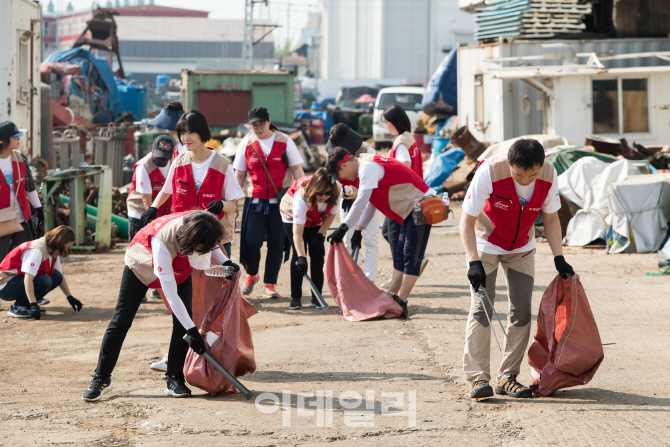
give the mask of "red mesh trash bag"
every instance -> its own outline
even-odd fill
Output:
[[[234,376],[239,377],[256,370],[256,366],[251,332],[247,319],[258,312],[241,294],[239,286],[239,275],[235,275],[231,281],[221,277],[209,277],[199,270],[194,270],[192,275],[193,287],[193,320],[203,337],[207,342],[207,332],[213,332],[219,336],[211,346],[207,343],[209,354]],[[184,374],[188,383],[214,395],[240,392],[214,368],[206,359],[189,349],[184,367]]]
[[[350,321],[359,321],[379,319],[398,318],[402,313],[402,309],[397,303],[373,284],[365,275],[361,269],[354,261],[342,243],[338,243],[330,246],[324,269],[325,278],[333,299],[343,312],[344,318]]]
[[[531,367],[532,384],[530,388],[537,396],[548,396],[561,389],[586,384],[592,379],[604,357],[602,345],[597,326],[579,276],[575,274],[564,281],[558,274],[546,290],[543,296],[538,314],[536,335],[528,353],[528,360]]]

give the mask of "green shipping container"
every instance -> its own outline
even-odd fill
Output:
[[[272,121],[288,123],[294,122],[294,82],[292,73],[282,72],[204,70],[189,71],[182,70],[182,76],[181,97],[185,110],[197,109],[205,115],[212,130],[216,133],[223,129],[236,129],[239,124],[247,122],[247,113],[250,108],[260,106],[267,108]]]

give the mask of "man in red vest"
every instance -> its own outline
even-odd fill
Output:
[[[472,386],[471,398],[491,397],[494,391],[490,385],[490,331],[489,320],[493,318],[491,305],[478,295],[480,286],[484,287],[492,303],[495,298],[495,285],[500,264],[508,285],[509,306],[507,332],[511,346],[506,345],[497,379],[495,393],[518,398],[531,397],[531,390],[517,381],[530,336],[531,314],[531,302],[535,271],[535,241],[534,224],[542,210],[544,229],[558,273],[564,278],[575,273],[563,257],[561,228],[557,212],[561,209],[556,170],[546,157],[542,146],[537,140],[519,139],[511,146],[508,153],[491,157],[480,164],[469,188],[463,206],[463,212],[459,228],[468,261],[468,278],[471,285],[471,306],[467,322],[464,361],[465,376]],[[482,300],[487,303],[485,310]]]
[[[251,181],[251,194],[246,195],[242,220],[240,248],[240,262],[244,265],[247,275],[242,293],[249,296],[255,284],[260,280],[259,271],[261,256],[261,248],[266,236],[268,249],[265,264],[263,297],[278,298],[275,288],[282,260],[282,251],[285,236],[277,198],[288,170],[296,180],[305,176],[302,167],[303,160],[294,143],[289,136],[272,128],[269,112],[264,107],[254,107],[249,111],[248,116],[253,132],[240,143],[233,165],[239,185],[245,188],[247,173]]]

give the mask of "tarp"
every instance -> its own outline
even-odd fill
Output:
[[[452,148],[445,152],[436,155],[435,158],[430,165],[430,169],[424,181],[432,188],[436,190],[440,190],[444,182],[451,174],[456,166],[465,158],[465,152],[459,148]]]
[[[557,153],[551,155],[547,157],[553,164],[559,176],[566,171],[578,160],[584,157],[593,157],[607,163],[612,163],[618,160],[616,157],[610,155],[582,149],[564,149]]]
[[[586,157],[577,161],[565,172],[559,176],[559,193],[577,205],[576,199],[583,202],[582,207],[569,222],[564,240],[564,245],[575,246],[584,246],[598,239],[606,240],[607,224],[605,220],[609,213],[609,204],[608,185],[622,181],[628,176],[642,174],[632,162],[624,159],[610,164],[597,160],[592,157]],[[575,198],[579,194],[584,196]]]
[[[234,376],[239,377],[256,370],[253,342],[247,319],[258,312],[241,294],[239,283],[239,275],[235,275],[231,281],[220,277],[209,277],[199,270],[194,270],[192,275],[193,289],[193,320],[204,339],[214,342],[208,348],[209,354]],[[203,358],[189,349],[184,367],[184,374],[188,383],[215,395],[240,392]]]
[[[67,50],[56,51],[50,54],[44,63],[62,62],[81,66],[81,75],[90,78],[89,92],[74,90],[65,93],[68,95],[75,94],[88,102],[92,113],[94,123],[106,123],[115,120],[122,111],[121,97],[116,86],[113,73],[107,61],[96,57],[86,49],[80,47]],[[70,88],[75,89],[77,83],[70,83]]]
[[[429,115],[444,114],[453,115],[457,115],[457,49],[452,49],[444,59],[430,79],[423,98],[422,105],[423,112]]]
[[[324,267],[325,278],[332,297],[343,313],[344,318],[350,321],[358,321],[395,318],[402,316],[402,310],[400,306],[371,282],[352,258],[342,243],[338,243],[330,246]]]
[[[479,162],[485,159],[500,154],[506,154],[513,143],[518,140],[523,138],[536,140],[540,142],[546,151],[550,150],[550,149],[560,145],[565,145],[576,146],[564,137],[554,135],[538,134],[533,135],[526,135],[494,144],[488,147],[478,158]]]
[[[609,185],[608,190],[608,195],[610,214],[607,219],[613,233],[608,240],[613,242],[608,248],[609,253],[642,253],[653,252],[660,249],[668,232],[668,223],[670,219],[670,174],[651,174],[628,177],[621,182]]]
[[[578,275],[573,275],[564,281],[558,274],[548,287],[543,295],[538,313],[536,334],[528,352],[528,361],[531,368],[532,384],[530,388],[537,396],[548,396],[561,389],[586,384],[592,379],[604,358],[604,354],[598,329],[587,298]]]

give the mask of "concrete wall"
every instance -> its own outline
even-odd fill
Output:
[[[10,116],[11,106],[10,107],[11,95],[12,51],[13,46],[5,43],[12,43],[11,10],[12,2],[9,0],[2,0],[0,3],[0,40],[6,44],[0,45],[0,79],[4,80],[0,83],[0,122],[8,120]],[[8,82],[3,81],[8,80]]]

